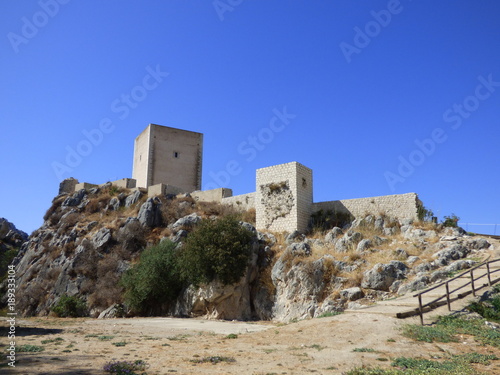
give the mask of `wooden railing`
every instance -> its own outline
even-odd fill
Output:
[[[500,258],[493,260],[484,262],[452,278],[414,295],[412,296],[418,298],[419,308],[414,311],[403,313],[398,313],[397,318],[403,318],[419,314],[422,326],[424,323],[423,314],[437,307],[447,304],[448,306],[448,310],[451,311],[451,302],[462,298],[472,293],[475,297],[477,291],[487,286],[491,286],[500,281],[500,277],[496,279],[492,279],[492,275],[500,271],[500,268],[492,271],[490,268],[491,263],[500,262]],[[422,295],[423,295],[444,285],[446,288],[446,293],[439,297],[425,304],[422,304]],[[470,274],[470,281],[450,291],[449,283],[467,274]],[[474,271],[486,265],[486,272],[478,277],[474,278]],[[469,286],[469,284],[471,289],[462,293],[458,293],[454,299],[451,295],[460,290]],[[487,277],[488,282],[480,286],[477,285],[477,281],[485,277]],[[444,299],[445,297],[447,301],[440,301]]]

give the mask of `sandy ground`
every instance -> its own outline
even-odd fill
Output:
[[[0,366],[0,373],[27,374],[104,374],[103,365],[112,360],[145,360],[149,365],[147,374],[305,374],[309,373],[326,374],[339,374],[359,366],[371,366],[390,367],[390,360],[402,356],[410,357],[437,358],[445,357],[447,353],[455,354],[471,352],[500,355],[499,349],[477,345],[471,337],[462,337],[460,343],[443,344],[415,342],[402,336],[399,329],[402,324],[417,323],[416,319],[399,320],[390,316],[365,312],[361,313],[347,313],[332,317],[312,319],[284,325],[277,325],[264,322],[258,323],[227,322],[193,319],[151,318],[117,319],[104,320],[84,319],[33,318],[18,321],[16,346],[27,344],[44,346],[45,351],[37,353],[17,353],[15,369]],[[235,362],[212,364],[191,362],[208,356],[225,356],[234,358]],[[500,361],[494,361],[490,366],[477,369],[490,374],[500,374]],[[5,352],[7,322],[2,317],[2,351]],[[376,352],[356,352],[352,350],[362,348],[374,349]],[[229,338],[228,334],[236,334],[237,338]]]

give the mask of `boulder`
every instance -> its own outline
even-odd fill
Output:
[[[406,239],[411,240],[425,240],[434,238],[438,237],[436,231],[432,230],[425,230],[417,228],[413,228],[413,229],[406,230],[403,235]]]
[[[349,251],[350,249],[354,249],[357,246],[358,242],[362,240],[363,236],[361,233],[352,231],[348,231],[348,232],[344,234],[344,236],[336,241],[335,246],[335,251],[341,253]]]
[[[417,261],[421,259],[417,256],[409,256],[406,261],[408,263],[406,264],[412,265],[417,262]]]
[[[441,266],[446,266],[449,262],[453,260],[457,260],[466,257],[470,253],[470,249],[462,245],[458,244],[455,244],[450,247],[442,250],[433,254],[433,258],[437,258],[437,264]]]
[[[161,223],[161,201],[157,198],[148,198],[141,206],[137,217],[139,221],[143,226],[150,227],[158,227]]]
[[[363,239],[358,243],[356,251],[359,252],[363,252],[367,250],[373,246],[373,244],[371,240],[369,239]]]
[[[310,256],[311,254],[311,249],[310,245],[306,242],[301,242],[299,243],[293,243],[287,247],[287,251],[291,252],[294,256]]]
[[[477,262],[472,260],[458,260],[445,267],[445,271],[449,273],[467,269],[472,267],[477,264]]]
[[[138,189],[134,191],[129,195],[125,198],[125,207],[129,207],[137,203],[140,199],[142,195],[141,191]]]
[[[82,201],[86,194],[86,190],[84,189],[80,189],[80,190],[76,192],[70,197],[68,197],[63,201],[62,206],[65,207],[74,206],[78,206]]]
[[[467,242],[467,246],[468,248],[476,250],[485,249],[489,248],[492,245],[486,239],[482,238],[476,238]]]
[[[103,311],[98,315],[98,319],[108,319],[113,318],[122,317],[124,312],[123,306],[119,304],[114,304]]]
[[[325,239],[326,242],[335,243],[337,239],[337,237],[341,236],[343,233],[342,229],[338,227],[335,227],[332,229],[326,234]]]
[[[296,230],[289,234],[285,237],[285,241],[287,244],[291,244],[293,242],[298,242],[304,240],[305,238],[304,234],[303,234],[297,230]]]
[[[257,232],[254,226],[251,224],[247,222],[244,222],[240,221],[239,224],[246,229],[251,232],[255,235],[257,234]]]
[[[101,228],[92,238],[92,242],[94,246],[95,249],[99,249],[100,250],[104,248],[111,240],[112,239],[111,230],[108,228]]]
[[[120,205],[120,201],[118,197],[112,197],[108,205],[108,209],[116,211],[119,209]]]
[[[363,288],[379,290],[388,291],[393,282],[398,279],[404,279],[406,274],[409,270],[407,266],[403,263],[399,261],[392,261],[387,264],[376,264],[373,268],[369,270],[364,273],[362,283],[361,285]]]
[[[183,239],[187,237],[188,233],[186,230],[180,229],[178,232],[173,235],[170,236],[170,240],[173,242],[178,243],[182,241]]]
[[[201,216],[196,213],[191,214],[183,217],[179,219],[172,225],[172,229],[176,229],[182,227],[191,227],[197,224],[202,220]]]
[[[397,292],[400,295],[419,290],[424,289],[426,288],[429,283],[430,279],[429,276],[424,275],[416,278],[412,281],[408,283],[406,283],[400,286]]]
[[[353,287],[341,290],[340,293],[341,298],[346,299],[344,300],[352,301],[360,299],[364,297],[364,294],[360,287]]]

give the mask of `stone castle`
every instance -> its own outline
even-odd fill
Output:
[[[279,232],[306,231],[310,225],[311,215],[320,211],[349,214],[356,218],[363,217],[367,214],[383,214],[400,219],[418,219],[418,208],[421,204],[416,193],[392,195],[366,198],[317,202],[313,202],[313,177],[312,170],[297,162],[292,162],[263,168],[256,170],[256,185],[255,192],[234,196],[230,188],[221,188],[201,191],[202,172],[203,134],[154,124],[150,124],[135,140],[132,180],[127,178],[112,182],[116,186],[125,188],[147,190],[148,196],[188,193],[198,201],[213,201],[243,209],[256,209],[256,229]],[[86,183],[79,183],[69,188],[74,191],[97,186]]]

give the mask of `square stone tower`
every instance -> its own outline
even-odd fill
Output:
[[[290,232],[297,230],[303,232],[307,230],[312,212],[313,196],[313,189],[312,170],[297,162],[292,162],[284,164],[278,165],[256,170],[256,196],[255,200],[256,214],[256,226],[258,230],[268,230],[278,232]]]
[[[137,187],[147,187],[161,183],[172,185],[180,188],[187,192],[201,190],[202,168],[203,134],[154,124],[150,124],[135,140],[134,149],[133,177],[137,182]]]

